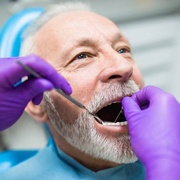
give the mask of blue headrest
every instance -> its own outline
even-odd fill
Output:
[[[23,10],[15,14],[5,23],[0,32],[0,57],[15,57],[19,55],[22,37],[22,34],[25,28],[35,19],[43,12],[43,8],[30,8]]]

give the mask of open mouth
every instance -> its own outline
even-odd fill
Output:
[[[119,125],[124,126],[122,125],[127,125],[127,122],[123,112],[123,108],[121,102],[116,102],[112,103],[106,106],[99,110],[96,114],[103,122],[102,124],[105,125]]]

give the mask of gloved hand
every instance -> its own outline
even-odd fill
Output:
[[[171,180],[178,180],[180,177],[180,105],[176,99],[170,94],[163,91],[158,88],[151,86],[147,86],[135,94],[131,97],[127,97],[123,98],[122,103],[124,110],[125,116],[128,122],[129,129],[132,148],[135,153],[139,159],[144,165],[147,172],[146,175],[148,180]]]
[[[43,95],[44,91],[50,90],[54,87],[56,88],[60,88],[66,93],[70,95],[72,91],[70,86],[66,80],[60,75],[56,71],[53,67],[39,57],[35,55],[24,57],[18,57],[18,61],[22,62],[27,65],[40,74],[44,78],[36,78],[32,76],[17,63],[17,58],[1,58],[0,61],[0,130],[3,130],[9,127],[17,121],[22,114],[28,102],[32,100],[33,103],[37,105],[41,102]],[[20,79],[25,76],[29,77],[27,81],[23,83],[16,87],[13,85],[20,81]]]

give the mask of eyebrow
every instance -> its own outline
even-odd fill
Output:
[[[79,38],[81,39],[77,39],[73,41],[71,43],[67,43],[71,45],[68,45],[68,48],[66,45],[65,50],[65,54],[63,55],[68,56],[69,54],[69,52],[79,47],[89,47],[93,46],[93,47],[97,46],[96,43],[97,45],[97,40],[93,40],[89,38]]]
[[[78,39],[73,45],[74,47],[85,46],[95,46],[97,44],[98,40],[97,39],[93,40],[95,39],[83,38],[82,39]],[[117,33],[113,36],[112,41],[114,43],[115,43],[122,40],[123,38],[123,40],[126,39],[122,34],[118,33]]]
[[[93,40],[94,39],[85,38],[81,38],[83,39],[78,39],[73,45],[74,47],[85,46],[95,46],[96,43],[97,43],[97,39],[96,42]]]
[[[124,42],[128,44],[130,47],[130,44],[127,38],[121,33],[117,33],[113,36],[113,40],[112,43],[115,44],[119,42]]]

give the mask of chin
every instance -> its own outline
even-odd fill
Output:
[[[130,139],[128,134],[124,133],[119,133],[119,127],[115,128],[115,130],[111,127],[102,127],[104,131],[104,132],[96,127],[93,119],[86,119],[87,123],[82,122],[83,118],[81,120],[79,119],[78,123],[77,123],[70,127],[68,127],[68,131],[74,133],[68,134],[69,135],[64,137],[70,144],[84,153],[93,157],[97,159],[101,159],[119,164],[123,164],[132,163],[138,160],[137,159],[137,158],[133,152],[130,143]],[[109,132],[108,134],[107,132],[107,128]],[[101,125],[97,124],[99,125],[97,126],[103,126]],[[65,132],[62,133],[65,135]],[[120,128],[121,132],[122,128]],[[66,128],[66,132],[67,134],[67,130]],[[81,129],[81,131],[78,130]]]
[[[114,162],[120,164],[125,164],[132,163],[138,160],[137,159],[137,158],[132,150],[130,143],[129,136],[127,135],[119,135],[119,137],[113,138],[111,137],[109,138],[98,133],[97,132],[96,138],[94,138],[93,142],[91,141],[90,147],[87,147],[86,152],[87,153],[96,158],[104,159],[105,160]]]

